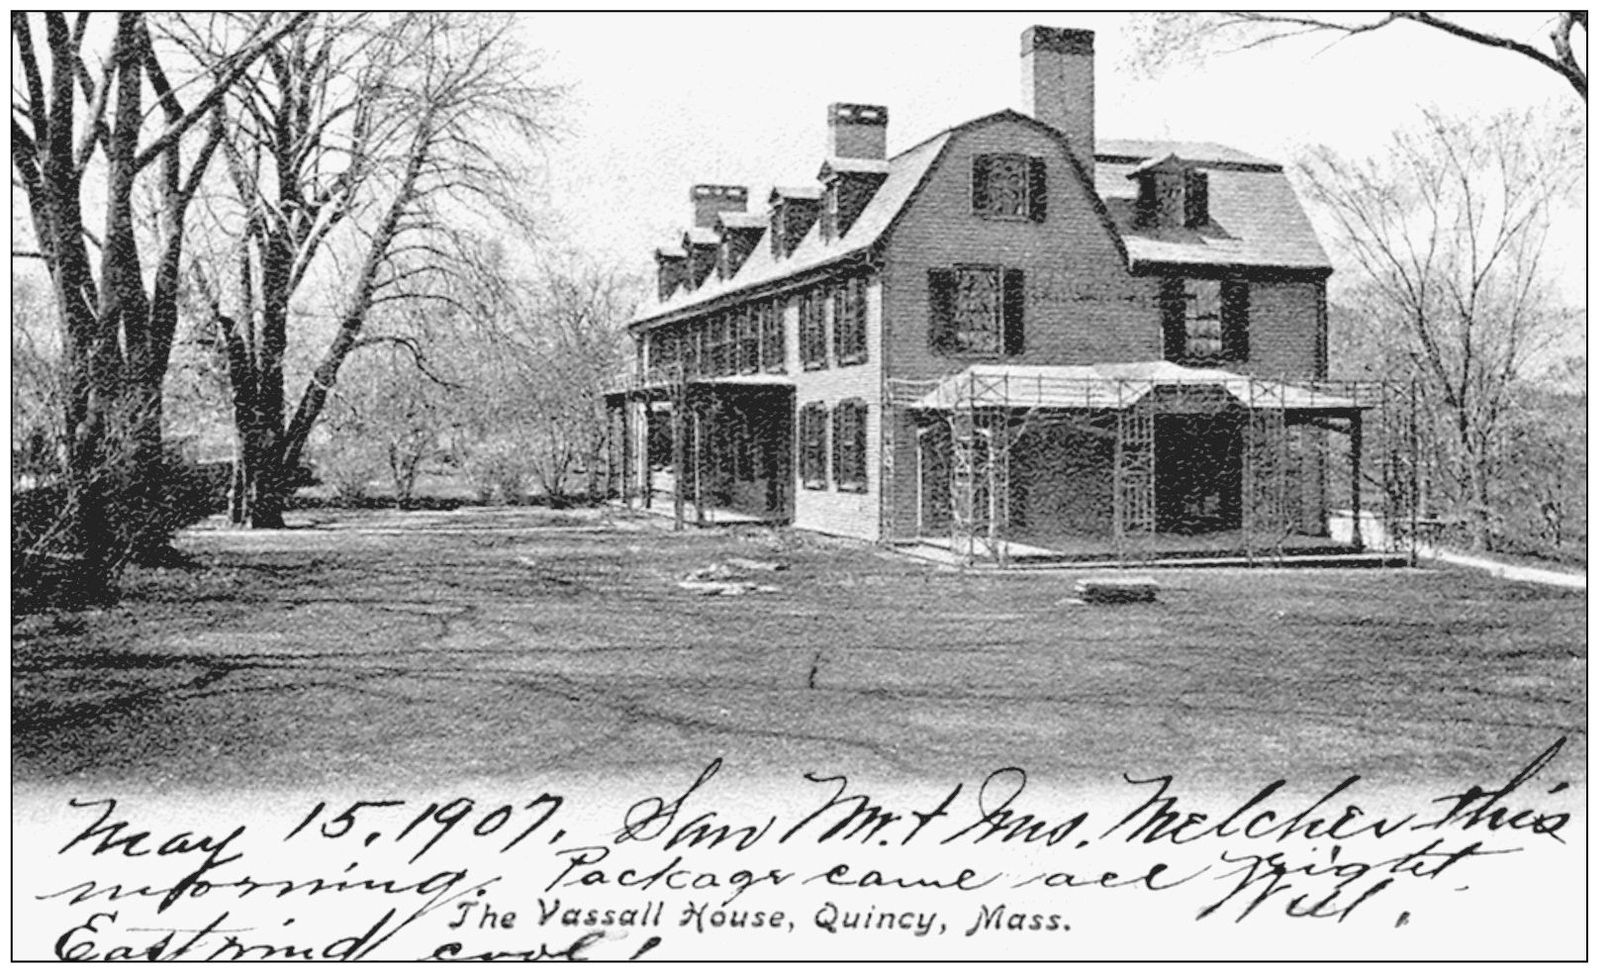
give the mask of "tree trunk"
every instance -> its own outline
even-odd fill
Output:
[[[258,529],[279,529],[284,527],[283,513],[288,499],[287,479],[281,474],[276,459],[280,445],[280,437],[277,430],[263,421],[261,416],[254,416],[244,429],[237,428],[237,448],[238,464],[235,476],[236,497],[232,497],[232,521],[237,525]]]

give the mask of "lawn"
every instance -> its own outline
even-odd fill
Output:
[[[1554,770],[1574,779],[1585,773],[1586,596],[1451,570],[1161,570],[1159,604],[1096,607],[1068,603],[1076,574],[1054,571],[963,574],[862,545],[761,529],[670,532],[662,521],[599,513],[520,509],[419,513],[299,513],[300,529],[248,534],[205,524],[179,538],[190,565],[137,572],[115,608],[13,619],[13,780],[19,783],[248,788],[382,781],[396,785],[527,778],[546,771],[624,772],[725,756],[732,764],[805,766],[898,779],[935,777],[1011,763],[1080,780],[1162,772],[1220,782],[1347,775],[1423,784],[1516,767],[1563,735],[1571,741]],[[784,563],[786,570],[752,575],[777,592],[705,597],[677,586],[689,572],[735,556]]]

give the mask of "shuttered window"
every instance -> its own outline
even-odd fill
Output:
[[[929,270],[930,347],[937,354],[970,357],[1014,356],[1023,353],[1025,345],[1024,322],[1024,272],[1020,269],[995,266],[964,265],[946,269]]]
[[[1046,167],[1043,159],[1019,154],[996,153],[974,156],[973,161],[972,186],[972,207],[975,214],[989,218],[1044,220],[1046,216]]]
[[[813,402],[803,406],[799,413],[799,466],[802,485],[808,489],[825,489],[827,480],[827,413],[823,402]]]
[[[841,401],[834,411],[833,433],[834,453],[834,480],[840,491],[865,491],[867,487],[866,479],[867,407],[864,401],[857,399]]]
[[[838,365],[862,364],[866,359],[866,290],[867,286],[865,277],[852,277],[839,283],[833,290],[834,322],[834,355]]]
[[[1198,366],[1247,360],[1249,348],[1249,287],[1245,280],[1212,280],[1169,278],[1163,281],[1161,293],[1165,361]]]

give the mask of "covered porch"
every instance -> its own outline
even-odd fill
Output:
[[[650,379],[607,393],[605,401],[609,413],[610,496],[627,507],[669,514],[679,529],[685,524],[786,523],[793,517],[793,387],[786,379],[771,375],[743,375],[683,380],[679,374],[655,374]]]
[[[1331,536],[1331,509],[1358,511],[1363,501],[1363,420],[1374,399],[1360,383],[1281,382],[1159,361],[1074,367],[976,365],[926,387],[891,381],[891,399],[906,407],[909,475],[901,485],[911,514],[896,542],[945,550],[965,563],[1276,561],[1353,554],[1363,550],[1361,536]]]

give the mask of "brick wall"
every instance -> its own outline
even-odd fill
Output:
[[[1322,310],[1325,284],[1310,282],[1253,282],[1249,290],[1249,359],[1244,369],[1252,374],[1269,377],[1323,377],[1325,372]]]

